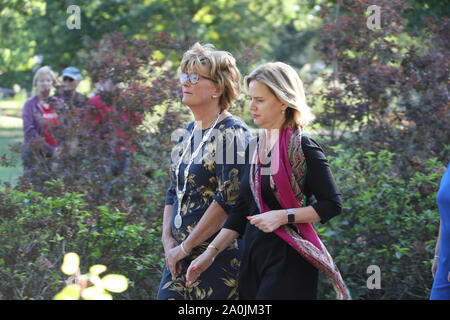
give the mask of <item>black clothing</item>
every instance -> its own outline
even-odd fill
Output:
[[[308,262],[287,243],[274,233],[265,233],[249,223],[248,222],[244,239],[244,252],[239,272],[238,284],[239,298],[243,300],[307,299],[309,300],[316,299],[317,294],[318,274],[318,270]]]
[[[274,233],[266,233],[247,222],[246,216],[260,213],[251,191],[249,183],[250,165],[248,165],[241,179],[239,199],[231,211],[224,227],[238,232],[244,239],[244,252],[239,275],[239,293],[240,299],[315,299],[317,294],[318,270],[307,261],[287,243]],[[342,205],[340,194],[333,177],[326,158],[320,146],[310,137],[303,135],[301,143],[306,162],[306,178],[302,188],[305,196],[306,205],[312,205],[320,217],[322,223],[340,213]],[[272,210],[282,209],[275,197],[270,186],[270,176],[263,175],[261,181],[261,190],[264,201]],[[318,202],[310,204],[313,195]],[[245,159],[249,159],[247,154]]]

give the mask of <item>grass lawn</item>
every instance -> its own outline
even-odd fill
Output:
[[[0,100],[0,156],[5,154],[9,157],[13,157],[16,161],[16,167],[0,167],[0,182],[8,182],[14,185],[17,178],[22,175],[23,171],[20,154],[11,152],[10,149],[10,145],[14,145],[18,142],[23,142],[23,131],[21,115],[23,105],[26,99],[26,95],[17,95],[14,99],[4,100]]]

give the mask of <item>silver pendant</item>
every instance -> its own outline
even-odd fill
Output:
[[[178,214],[175,216],[174,223],[175,227],[178,229],[180,228],[182,223],[182,219],[180,214]]]

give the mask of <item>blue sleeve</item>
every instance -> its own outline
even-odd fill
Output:
[[[249,139],[249,132],[247,129],[240,126],[233,126],[225,130],[218,142],[218,147],[216,153],[216,167],[217,189],[213,198],[224,210],[228,214],[238,198],[241,176],[245,166],[245,152]]]
[[[176,197],[175,185],[174,184],[172,180],[171,183],[166,193],[166,196],[165,205],[172,205],[175,203]]]

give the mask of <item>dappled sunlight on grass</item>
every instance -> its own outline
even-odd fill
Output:
[[[22,119],[17,117],[4,116],[0,116],[0,128],[6,128],[11,129],[22,128]]]

